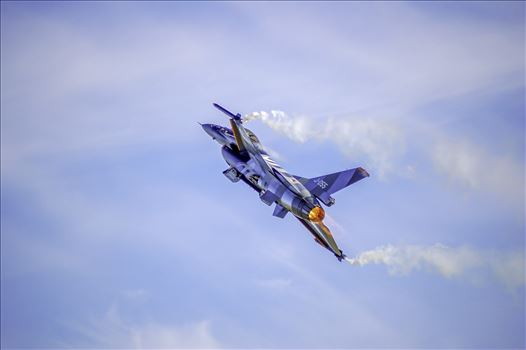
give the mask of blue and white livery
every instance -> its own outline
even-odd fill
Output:
[[[321,206],[320,202],[327,206],[333,205],[335,201],[331,195],[340,190],[364,178],[369,176],[368,172],[360,167],[317,177],[310,179],[292,175],[287,172],[269,156],[254,133],[243,126],[242,114],[235,114],[215,103],[215,107],[230,117],[230,128],[212,124],[202,124],[202,129],[222,146],[222,154],[229,167],[222,173],[233,182],[243,181],[259,193],[260,200],[269,206],[275,204],[273,215],[277,217],[283,218],[290,212],[305,226],[314,237],[315,241],[333,253],[340,261],[346,257],[338,246],[329,229],[323,222],[325,211]]]

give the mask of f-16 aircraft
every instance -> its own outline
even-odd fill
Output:
[[[335,241],[329,229],[323,222],[326,213],[319,202],[329,207],[335,203],[335,199],[330,196],[340,190],[364,178],[369,176],[368,172],[360,167],[313,178],[306,178],[289,174],[270,157],[254,133],[243,126],[243,119],[241,114],[234,114],[214,102],[214,106],[229,117],[231,129],[219,125],[209,124],[201,124],[204,131],[222,146],[222,155],[229,167],[222,173],[233,182],[242,181],[259,193],[260,200],[269,206],[275,204],[273,215],[282,219],[290,212],[305,226],[314,237],[316,242],[334,254],[339,261],[346,257]]]

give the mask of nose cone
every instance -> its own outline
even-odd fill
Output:
[[[201,124],[201,125],[203,129],[210,137],[215,138],[215,134],[212,128],[211,124]]]

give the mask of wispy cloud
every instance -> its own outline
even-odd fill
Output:
[[[336,145],[343,155],[359,161],[372,172],[383,178],[394,175],[404,175],[413,176],[415,172],[415,164],[406,164],[406,143],[410,141],[419,146],[419,150],[424,157],[422,161],[424,166],[432,165],[440,175],[446,175],[452,182],[473,190],[494,193],[518,206],[522,204],[523,193],[517,190],[524,188],[524,163],[507,155],[494,155],[485,151],[483,145],[477,145],[467,139],[463,141],[454,140],[441,136],[445,131],[436,128],[426,129],[414,126],[415,130],[405,132],[400,121],[393,120],[389,121],[356,117],[342,118],[315,118],[303,115],[291,116],[282,111],[273,110],[269,112],[262,111],[246,114],[245,121],[260,120],[275,131],[294,141],[302,143],[307,141],[330,142]]]
[[[486,152],[482,146],[478,146],[466,140],[462,141],[448,139],[442,137],[437,140],[430,152],[431,160],[436,169],[442,174],[446,175],[450,180],[457,184],[464,185],[472,189],[492,192],[502,196],[508,199],[512,199],[515,204],[521,204],[524,197],[524,163],[520,163],[509,155],[496,155]]]
[[[506,23],[491,22],[471,16],[462,19],[438,16],[409,3],[398,2],[386,4],[364,4],[342,3],[337,5],[340,15],[328,17],[319,14],[327,8],[314,6],[304,7],[293,16],[288,12],[297,9],[293,3],[280,5],[281,12],[269,7],[240,5],[256,22],[263,23],[268,35],[281,46],[279,52],[286,52],[289,47],[300,49],[308,63],[321,55],[331,58],[332,65],[339,68],[333,71],[329,65],[309,71],[309,76],[301,79],[307,86],[293,90],[295,94],[306,91],[308,98],[302,100],[302,106],[312,106],[309,110],[336,112],[366,112],[370,115],[392,115],[401,116],[426,103],[484,90],[498,91],[524,86],[524,52],[518,43],[524,40],[523,26],[519,21]],[[295,71],[293,66],[284,84],[289,88],[287,82]],[[309,85],[311,76],[316,78],[316,84]],[[334,23],[347,25],[345,30]],[[517,12],[522,10],[517,3]],[[478,5],[472,4],[475,11]]]
[[[184,349],[204,349],[221,348],[221,344],[211,332],[210,322],[206,320],[178,325],[149,322],[132,323],[122,317],[117,304],[112,304],[104,314],[85,324],[79,324],[73,325],[73,329],[82,339],[87,339],[83,342],[69,344],[73,347],[104,348],[124,348],[147,349],[159,348]]]
[[[364,272],[361,287],[320,250],[290,218],[279,222],[279,229],[299,234],[275,235],[272,218],[246,190],[225,184],[221,177],[222,161],[200,150],[196,122],[217,118],[209,104],[214,100],[242,111],[275,108],[291,111],[290,116],[277,117],[273,128],[297,142],[333,142],[336,148],[376,175],[388,176],[420,169],[406,153],[422,151],[439,174],[471,189],[510,193],[513,186],[502,188],[492,179],[471,180],[467,174],[479,171],[486,156],[503,169],[503,176],[516,170],[513,159],[500,163],[503,151],[490,154],[471,140],[466,144],[433,137],[446,129],[420,135],[413,122],[424,119],[414,111],[427,103],[480,92],[501,92],[523,86],[523,24],[465,18],[418,10],[412,3],[158,3],[28,3],[2,2],[2,306],[2,332],[11,338],[1,341],[9,347],[25,346],[30,332],[43,346],[69,332],[46,327],[62,320],[80,320],[76,331],[88,341],[64,346],[107,347],[210,347],[260,344],[281,347],[441,347],[443,326],[457,320],[475,326],[454,328],[449,347],[479,347],[479,325],[496,344],[520,348],[523,322],[507,309],[507,301],[491,299],[480,303],[500,309],[485,324],[463,308],[462,297],[450,296],[446,300],[462,307],[438,319],[416,322],[421,314],[440,314],[426,304],[414,309],[407,320],[394,319],[392,296],[379,287],[379,281]],[[452,276],[468,276],[471,270],[486,269],[513,288],[521,283],[521,274],[510,274],[524,257],[520,254],[497,254],[482,264],[479,253],[467,251],[440,270],[441,258],[420,259],[409,270],[427,269]],[[403,230],[405,225],[365,215],[355,221],[372,229],[360,231],[364,236],[384,229]],[[275,290],[286,295],[261,301],[261,314],[245,313],[253,304],[252,292],[264,297]],[[158,312],[158,318],[129,317],[127,305],[142,304],[146,313]],[[107,307],[112,290],[124,299],[85,323],[85,315]],[[476,161],[458,174],[445,168],[447,163],[465,166],[461,161],[474,152]],[[413,305],[415,285],[419,279],[411,279],[404,290],[406,303]],[[393,189],[413,206],[417,187],[405,192],[395,185]],[[145,150],[168,145],[173,147],[157,160]],[[449,286],[443,282],[432,297],[443,297]],[[77,303],[60,304],[65,289]],[[320,318],[333,320],[320,326],[320,332],[310,332]],[[50,307],[41,313],[26,311],[29,305]],[[244,215],[231,219],[242,202]],[[193,292],[208,293],[214,297],[198,299]],[[194,311],[214,310],[214,318]],[[212,160],[219,177],[209,175]],[[240,293],[224,293],[226,284]],[[177,289],[179,281],[184,281],[189,290]],[[459,291],[463,295],[475,292],[468,287]],[[271,326],[262,337],[261,325]],[[457,148],[467,155],[454,157]],[[68,287],[87,284],[82,290]],[[181,310],[174,321],[173,309]],[[268,124],[277,112],[269,113]],[[514,174],[509,183],[518,183]]]
[[[334,142],[342,153],[357,160],[364,159],[367,167],[383,176],[394,171],[403,172],[396,163],[400,156],[404,153],[405,141],[402,130],[395,124],[389,122],[363,118],[351,118],[345,119],[329,118],[325,120],[312,118],[305,116],[292,117],[281,111],[274,110],[268,113],[264,111],[251,113],[245,116],[245,120],[249,121],[257,118],[277,132],[282,134],[295,141],[303,143],[310,140]]]

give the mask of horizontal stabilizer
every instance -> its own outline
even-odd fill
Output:
[[[304,177],[295,176],[295,178],[301,182],[312,194],[318,198],[325,204],[329,206],[334,203],[334,199],[330,195],[364,178],[369,176],[368,172],[359,166],[358,168],[351,169],[322,176],[310,179],[302,178]]]

